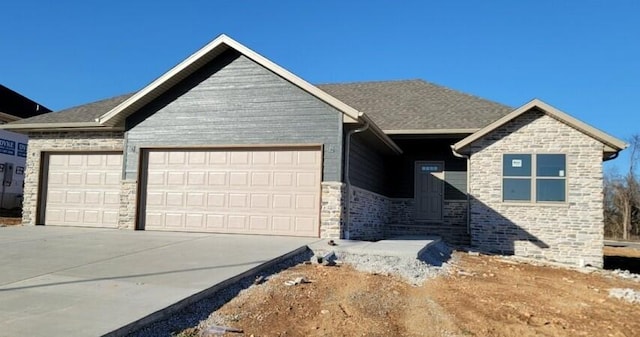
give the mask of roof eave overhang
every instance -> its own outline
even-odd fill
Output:
[[[365,114],[361,112],[359,115],[361,120],[369,124],[369,128],[378,138],[396,154],[402,154],[403,152],[401,148],[382,130]]]
[[[465,153],[465,149],[472,143],[516,118],[529,111],[536,108],[548,115],[599,141],[604,145],[603,154],[608,153],[616,153],[626,148],[628,145],[623,141],[605,133],[565,113],[538,99],[533,100],[525,104],[512,112],[456,143],[452,147],[453,151],[457,153]]]
[[[359,115],[357,110],[344,103],[262,56],[223,34],[199,50],[120,104],[96,119],[97,123],[107,126],[122,124],[127,117],[165,92],[175,85],[230,48],[235,50],[274,73],[335,108],[351,119],[357,120]]]

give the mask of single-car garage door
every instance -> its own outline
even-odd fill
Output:
[[[122,153],[50,153],[45,156],[44,165],[46,190],[44,196],[44,215],[43,224],[48,225],[117,228],[120,202],[120,184],[122,168]]]
[[[199,149],[149,150],[145,152],[146,174],[143,179],[146,189],[143,195],[143,206],[142,221],[146,230],[160,230],[305,236],[317,237],[319,233],[319,221],[321,166],[321,153],[319,148],[270,149],[241,149],[203,150]]]

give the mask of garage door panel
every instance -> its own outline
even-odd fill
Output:
[[[74,166],[77,167],[84,165],[83,164],[86,160],[85,156],[72,155],[68,155],[67,158],[67,162],[69,166],[74,167]]]
[[[222,193],[208,193],[207,196],[207,206],[210,207],[225,207],[226,205],[225,201],[226,199],[226,194]]]
[[[230,193],[229,196],[229,207],[236,208],[247,208],[248,206],[247,200],[248,198],[247,194],[234,193]]]
[[[292,195],[288,194],[274,194],[273,197],[273,208],[278,209],[291,209],[293,206],[292,199],[293,201]]]
[[[296,182],[297,182],[296,186],[301,187],[315,187],[317,179],[316,174],[312,173],[297,173],[296,178]]]
[[[184,215],[185,214],[181,213],[172,212],[170,213],[166,213],[164,221],[167,227],[181,228],[184,227],[183,219]]]
[[[252,173],[251,174],[251,186],[261,187],[265,187],[270,185],[270,178],[271,174],[268,172],[254,172]]]
[[[103,178],[104,174],[99,172],[90,172],[85,175],[85,183],[88,185],[102,185],[104,182]]]
[[[43,168],[46,172],[46,188],[44,200],[44,221],[45,225],[104,227],[117,228],[120,200],[121,153],[52,153],[47,155],[48,165]]]
[[[312,218],[306,217],[297,217],[295,221],[295,226],[297,231],[305,232],[309,232],[313,231],[314,227],[313,222],[314,222]]]
[[[85,174],[86,173],[80,172],[69,172],[66,177],[67,185],[83,185],[84,183],[83,178]]]
[[[279,216],[274,216],[272,219],[272,225],[274,230],[280,232],[289,232],[293,230],[292,225],[291,217]]]
[[[170,192],[165,194],[166,198],[166,206],[179,206],[180,208],[184,208],[185,204],[184,203],[184,194],[180,192]]]
[[[274,175],[274,187],[290,187],[294,186],[293,172],[275,172]]]
[[[105,205],[109,205],[108,208],[113,210],[115,206],[116,207],[119,207],[120,203],[120,195],[119,191],[108,191],[103,193],[103,202]]]
[[[206,217],[206,228],[215,231],[222,231],[225,227],[225,219],[224,215],[218,214],[207,214]]]
[[[183,186],[185,183],[185,179],[186,173],[184,172],[180,172],[171,171],[167,172],[167,185],[172,186]]]
[[[227,184],[227,176],[226,172],[209,172],[208,175],[208,185],[215,186],[226,186]]]
[[[165,185],[165,173],[164,171],[156,172],[158,171],[154,172],[150,172],[147,176],[147,184],[150,185],[156,185],[161,186]]]
[[[86,191],[84,195],[84,202],[86,203],[93,204],[97,204],[101,202],[101,199],[102,193],[101,193],[97,191]]]
[[[94,224],[100,223],[99,222],[99,218],[100,213],[96,211],[85,211],[83,215],[83,221],[87,223]]]
[[[120,184],[121,177],[120,166],[118,166],[113,168],[118,170],[115,172],[105,172],[104,175],[104,183],[110,186],[114,186]]]
[[[107,210],[102,212],[102,222],[107,224],[116,223],[118,222],[119,212],[117,211],[111,210]]]
[[[256,150],[151,150],[147,152],[147,185],[144,190],[146,203],[142,209],[146,213],[144,229],[159,230],[173,230],[311,236],[317,236],[319,231],[319,206],[321,167],[321,154],[319,149]]]
[[[296,195],[296,208],[299,209],[315,209],[315,207],[317,203],[316,196],[314,195]]]
[[[275,154],[274,163],[277,165],[289,165],[294,163],[294,159],[293,152],[291,151],[280,151]]]
[[[205,227],[204,225],[204,221],[205,217],[204,214],[187,214],[186,217],[186,227],[192,229],[201,229]]]
[[[230,172],[229,175],[230,179],[229,180],[229,186],[232,187],[247,187],[248,185],[248,176],[247,172]]]
[[[256,209],[269,209],[270,204],[269,199],[269,194],[264,193],[266,194],[252,194],[251,196],[251,200],[250,207]]]
[[[191,186],[197,186],[204,185],[206,180],[206,172],[188,172],[188,177],[187,184]]]
[[[83,192],[81,191],[67,191],[66,194],[65,199],[65,203],[70,205],[71,206],[74,204],[86,203],[83,197]]]

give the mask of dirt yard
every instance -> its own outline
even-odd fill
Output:
[[[243,330],[243,334],[228,332],[223,336],[477,336],[640,336],[640,303],[633,304],[607,296],[610,288],[630,288],[640,292],[640,282],[619,279],[599,272],[587,273],[551,267],[537,266],[489,256],[474,256],[464,253],[456,253],[457,261],[447,274],[427,282],[421,286],[413,286],[395,277],[361,273],[348,266],[335,266],[299,265],[273,276],[263,284],[250,287],[209,317],[207,325],[215,323]],[[204,331],[195,327],[183,331],[179,336],[208,336]],[[289,286],[284,283],[300,277],[306,278],[310,282]]]
[[[20,225],[22,219],[19,217],[4,217],[0,216],[0,226],[11,226]]]

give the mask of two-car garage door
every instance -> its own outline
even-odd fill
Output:
[[[286,149],[178,150],[150,150],[145,153],[146,174],[142,180],[145,187],[143,194],[143,218],[144,228],[150,230],[192,231],[199,232],[238,233],[307,236],[318,236],[319,221],[321,164],[321,153],[318,148]]]
[[[144,153],[143,199],[142,222],[146,230],[161,230],[230,233],[271,234],[275,235],[318,236],[319,221],[321,164],[321,151],[317,148],[272,149],[241,149],[209,150],[202,149],[150,150]]]

